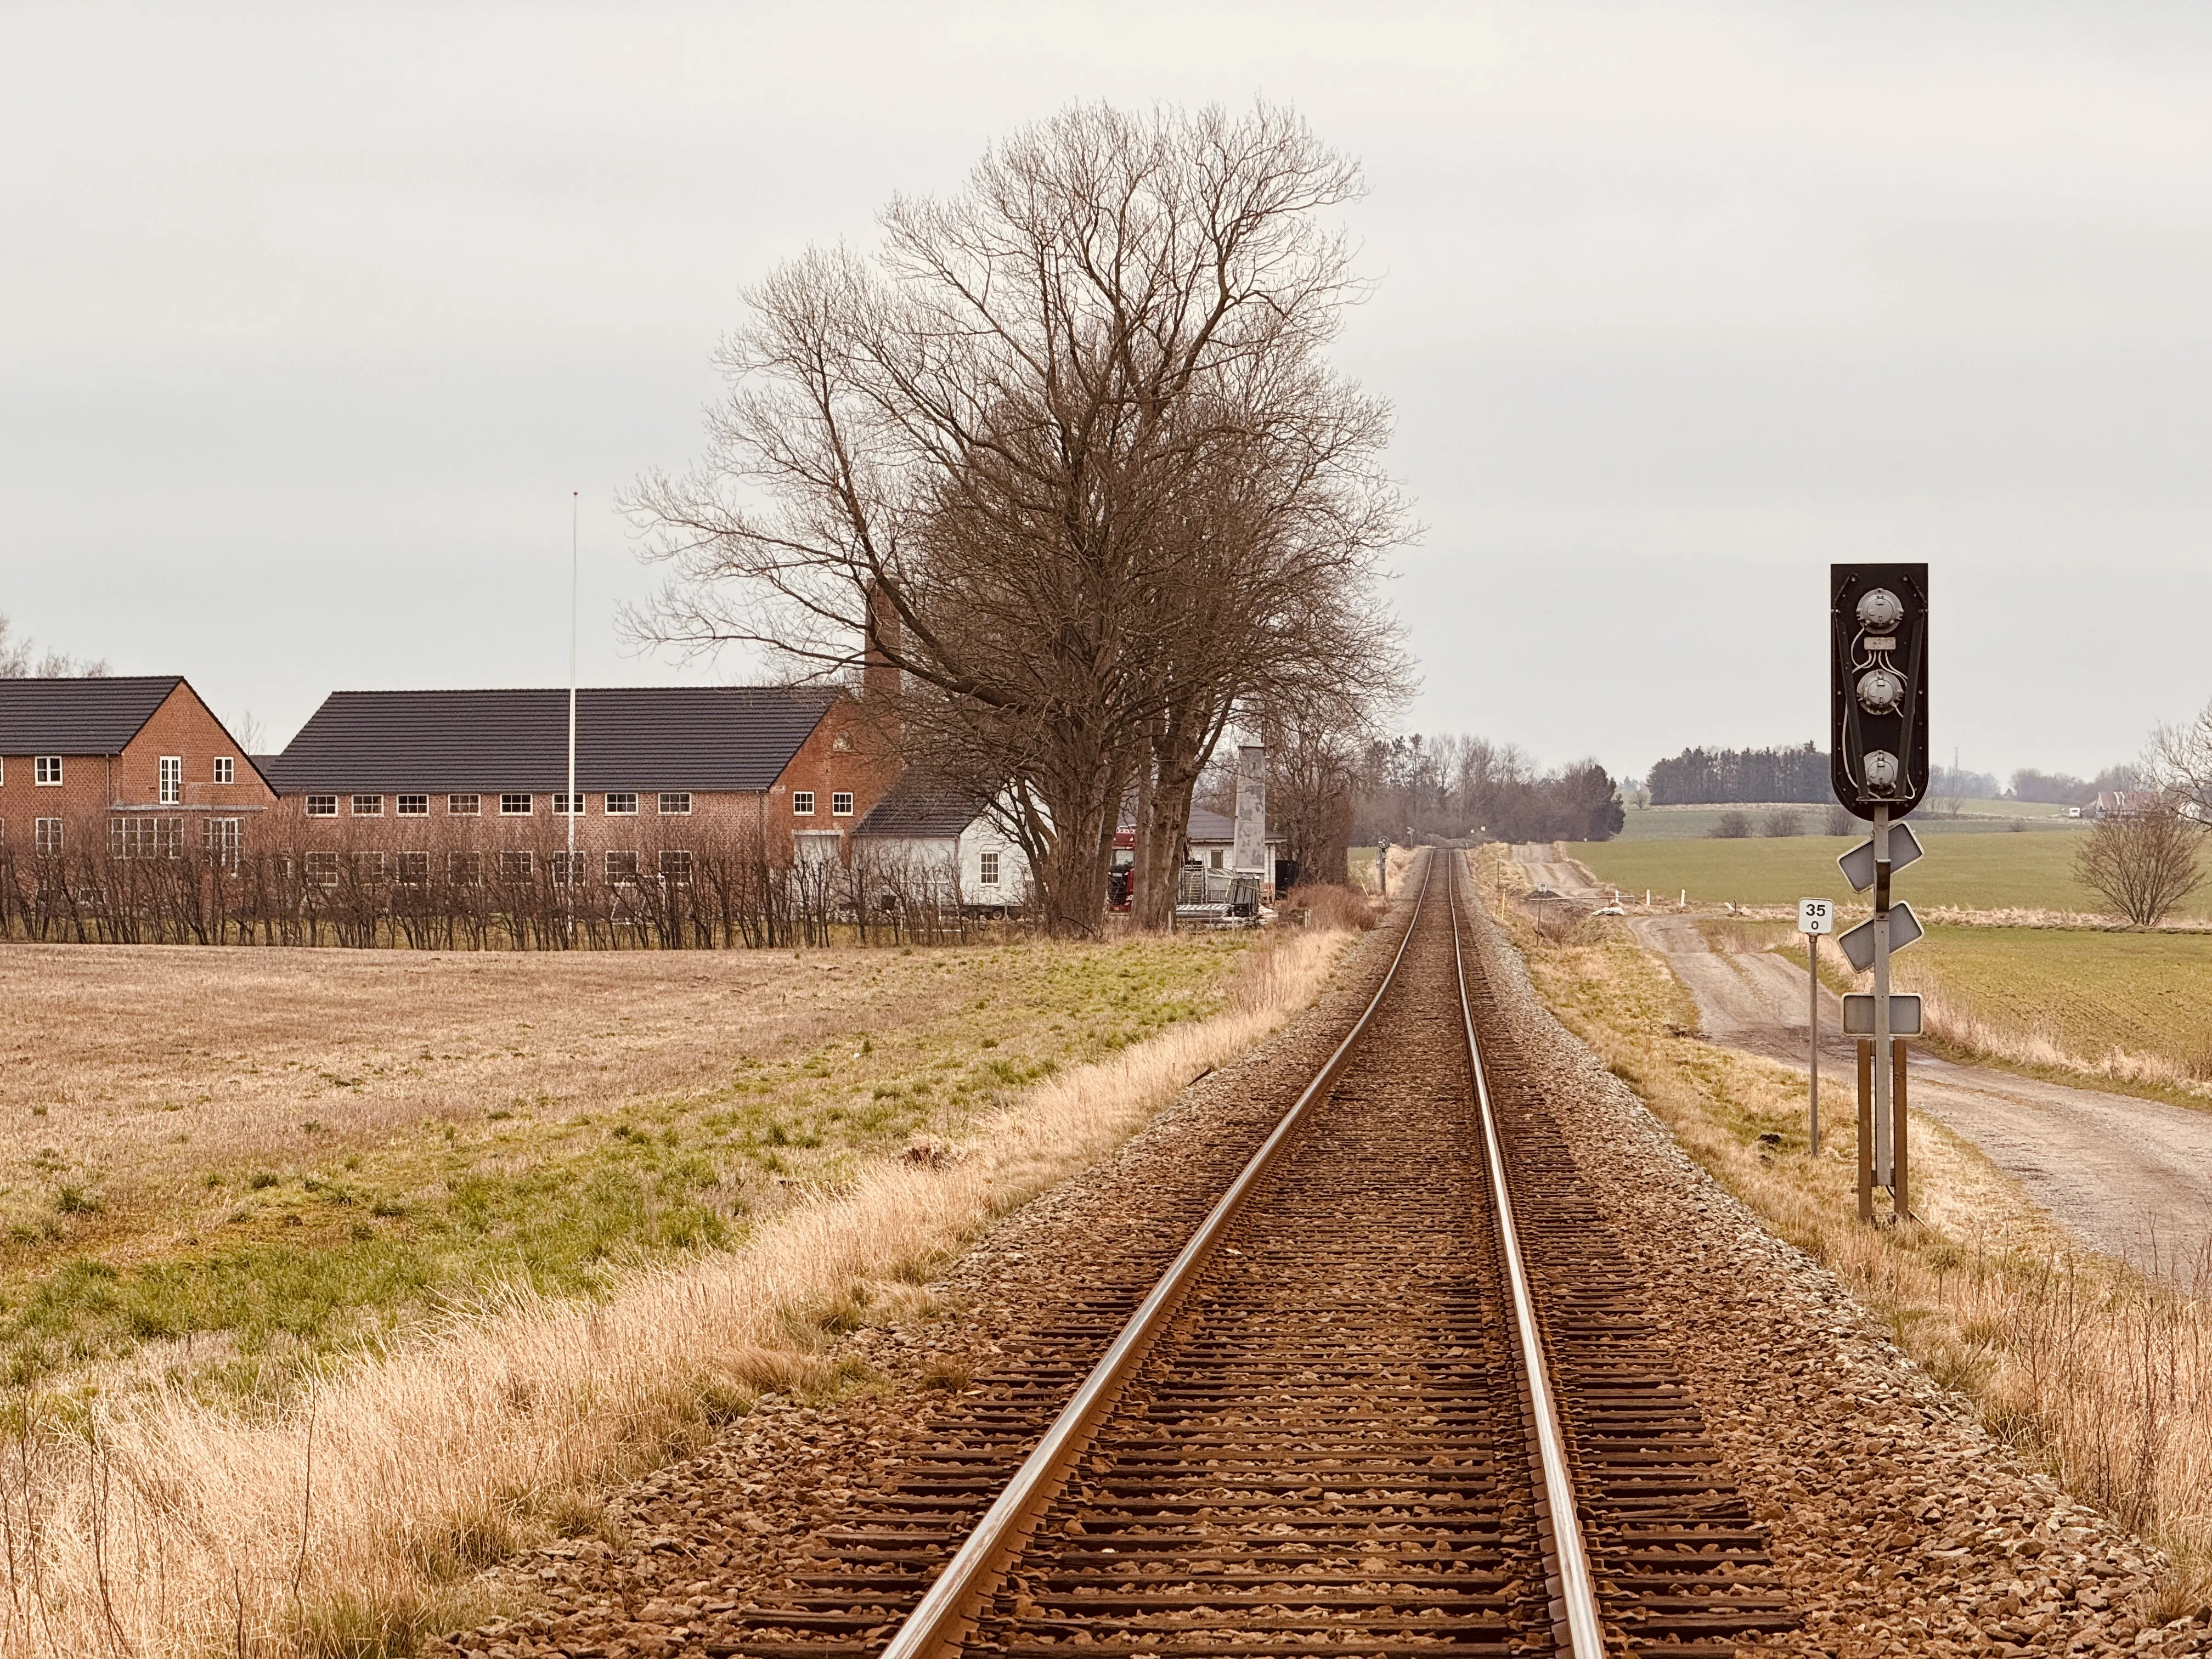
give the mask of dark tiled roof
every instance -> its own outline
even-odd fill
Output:
[[[0,678],[0,755],[118,756],[182,680],[179,676]]]
[[[854,832],[855,836],[956,837],[979,816],[988,803],[972,791],[951,785],[915,769],[908,769],[863,818]]]
[[[554,689],[332,693],[283,752],[261,768],[279,793],[557,792],[566,787],[568,692]],[[678,687],[582,689],[578,695],[576,778],[579,792],[617,790],[766,791],[839,698],[839,693],[818,689]]]

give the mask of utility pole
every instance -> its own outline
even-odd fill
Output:
[[[576,763],[579,659],[580,529],[580,492],[572,491],[571,672],[568,708],[567,777],[565,804],[567,809],[566,873],[567,931],[568,945],[574,946],[575,896],[577,879],[576,826],[578,810]]]

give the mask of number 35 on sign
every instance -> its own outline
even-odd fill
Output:
[[[1807,935],[1827,935],[1833,931],[1833,912],[1832,902],[1822,898],[1802,898],[1798,904],[1797,931]]]

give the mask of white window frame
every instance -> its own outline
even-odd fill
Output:
[[[534,878],[535,868],[532,853],[526,849],[503,849],[499,854],[499,878],[502,882],[531,880]]]
[[[692,879],[695,861],[690,849],[665,849],[658,854],[658,868],[659,878],[664,884],[675,886],[689,886]]]
[[[228,785],[235,783],[235,758],[231,757],[216,757],[213,762],[211,775],[212,781],[218,785]]]
[[[580,885],[583,873],[588,867],[588,854],[582,852],[557,851],[548,854],[548,878],[550,884],[556,886]]]
[[[320,794],[310,793],[305,797],[304,815],[313,817],[336,817],[338,814],[338,796],[335,794]]]
[[[352,872],[356,882],[371,881],[381,882],[389,878],[392,873],[392,864],[389,855],[382,849],[356,850],[349,854]]]
[[[64,819],[55,817],[34,818],[33,851],[39,854],[52,856],[61,854],[64,849]]]
[[[463,793],[447,794],[447,811],[449,816],[481,816],[481,794]]]
[[[474,887],[482,885],[483,856],[481,852],[471,850],[448,851],[445,878],[449,886]]]
[[[180,756],[163,756],[159,757],[156,804],[167,805],[181,804],[183,760]]]
[[[639,794],[635,792],[609,792],[603,796],[605,816],[636,816],[639,811]]]
[[[394,797],[394,816],[424,817],[428,815],[428,797],[427,793],[402,793]]]
[[[410,887],[428,887],[430,884],[430,854],[428,851],[404,850],[398,854],[395,877],[395,884]],[[410,876],[410,860],[419,860],[419,873]]]
[[[306,853],[302,872],[304,883],[325,888],[336,888],[340,877],[339,854],[335,851],[320,850]]]
[[[500,799],[500,816],[532,816],[534,811],[534,795],[520,792],[501,793]],[[523,803],[520,807],[509,804],[517,801]]]
[[[384,816],[384,796],[380,794],[356,793],[349,797],[349,816],[362,817],[380,817]],[[363,802],[372,803],[364,807]]]
[[[833,817],[852,817],[854,811],[854,794],[851,792],[833,792],[831,795],[831,812]]]
[[[639,854],[634,850],[609,849],[603,854],[603,866],[605,882],[610,885],[634,885],[639,882]]]
[[[658,798],[658,811],[660,816],[690,816],[692,811],[692,796],[690,791],[676,792],[659,792]]]
[[[979,853],[979,885],[995,887],[1000,884],[1000,854],[997,849],[988,849]]]
[[[813,817],[816,792],[810,791],[793,791],[792,795],[793,812],[795,817]]]
[[[564,792],[556,792],[551,797],[553,816],[586,816],[586,797],[580,793],[572,796]]]
[[[58,755],[34,756],[33,787],[61,787],[64,781],[64,757]]]
[[[242,820],[235,817],[210,817],[203,820],[203,844],[209,856],[222,868],[234,871],[238,867],[242,845]]]

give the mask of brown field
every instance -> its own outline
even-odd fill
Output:
[[[761,1389],[862,1386],[814,1357],[852,1312],[914,1304],[921,1279],[991,1219],[1110,1150],[1193,1078],[1267,1036],[1316,995],[1352,933],[1316,927],[1262,936],[919,951],[509,959],[171,950],[0,952],[7,1052],[40,1063],[9,1074],[0,1108],[39,1127],[8,1153],[13,1229],[0,1310],[14,1382],[0,1460],[0,1524],[17,1545],[0,1564],[0,1655],[395,1654],[492,1610],[472,1587],[478,1568],[524,1544],[592,1526],[609,1487],[696,1447]],[[127,1024],[79,1009],[147,1008]]]

